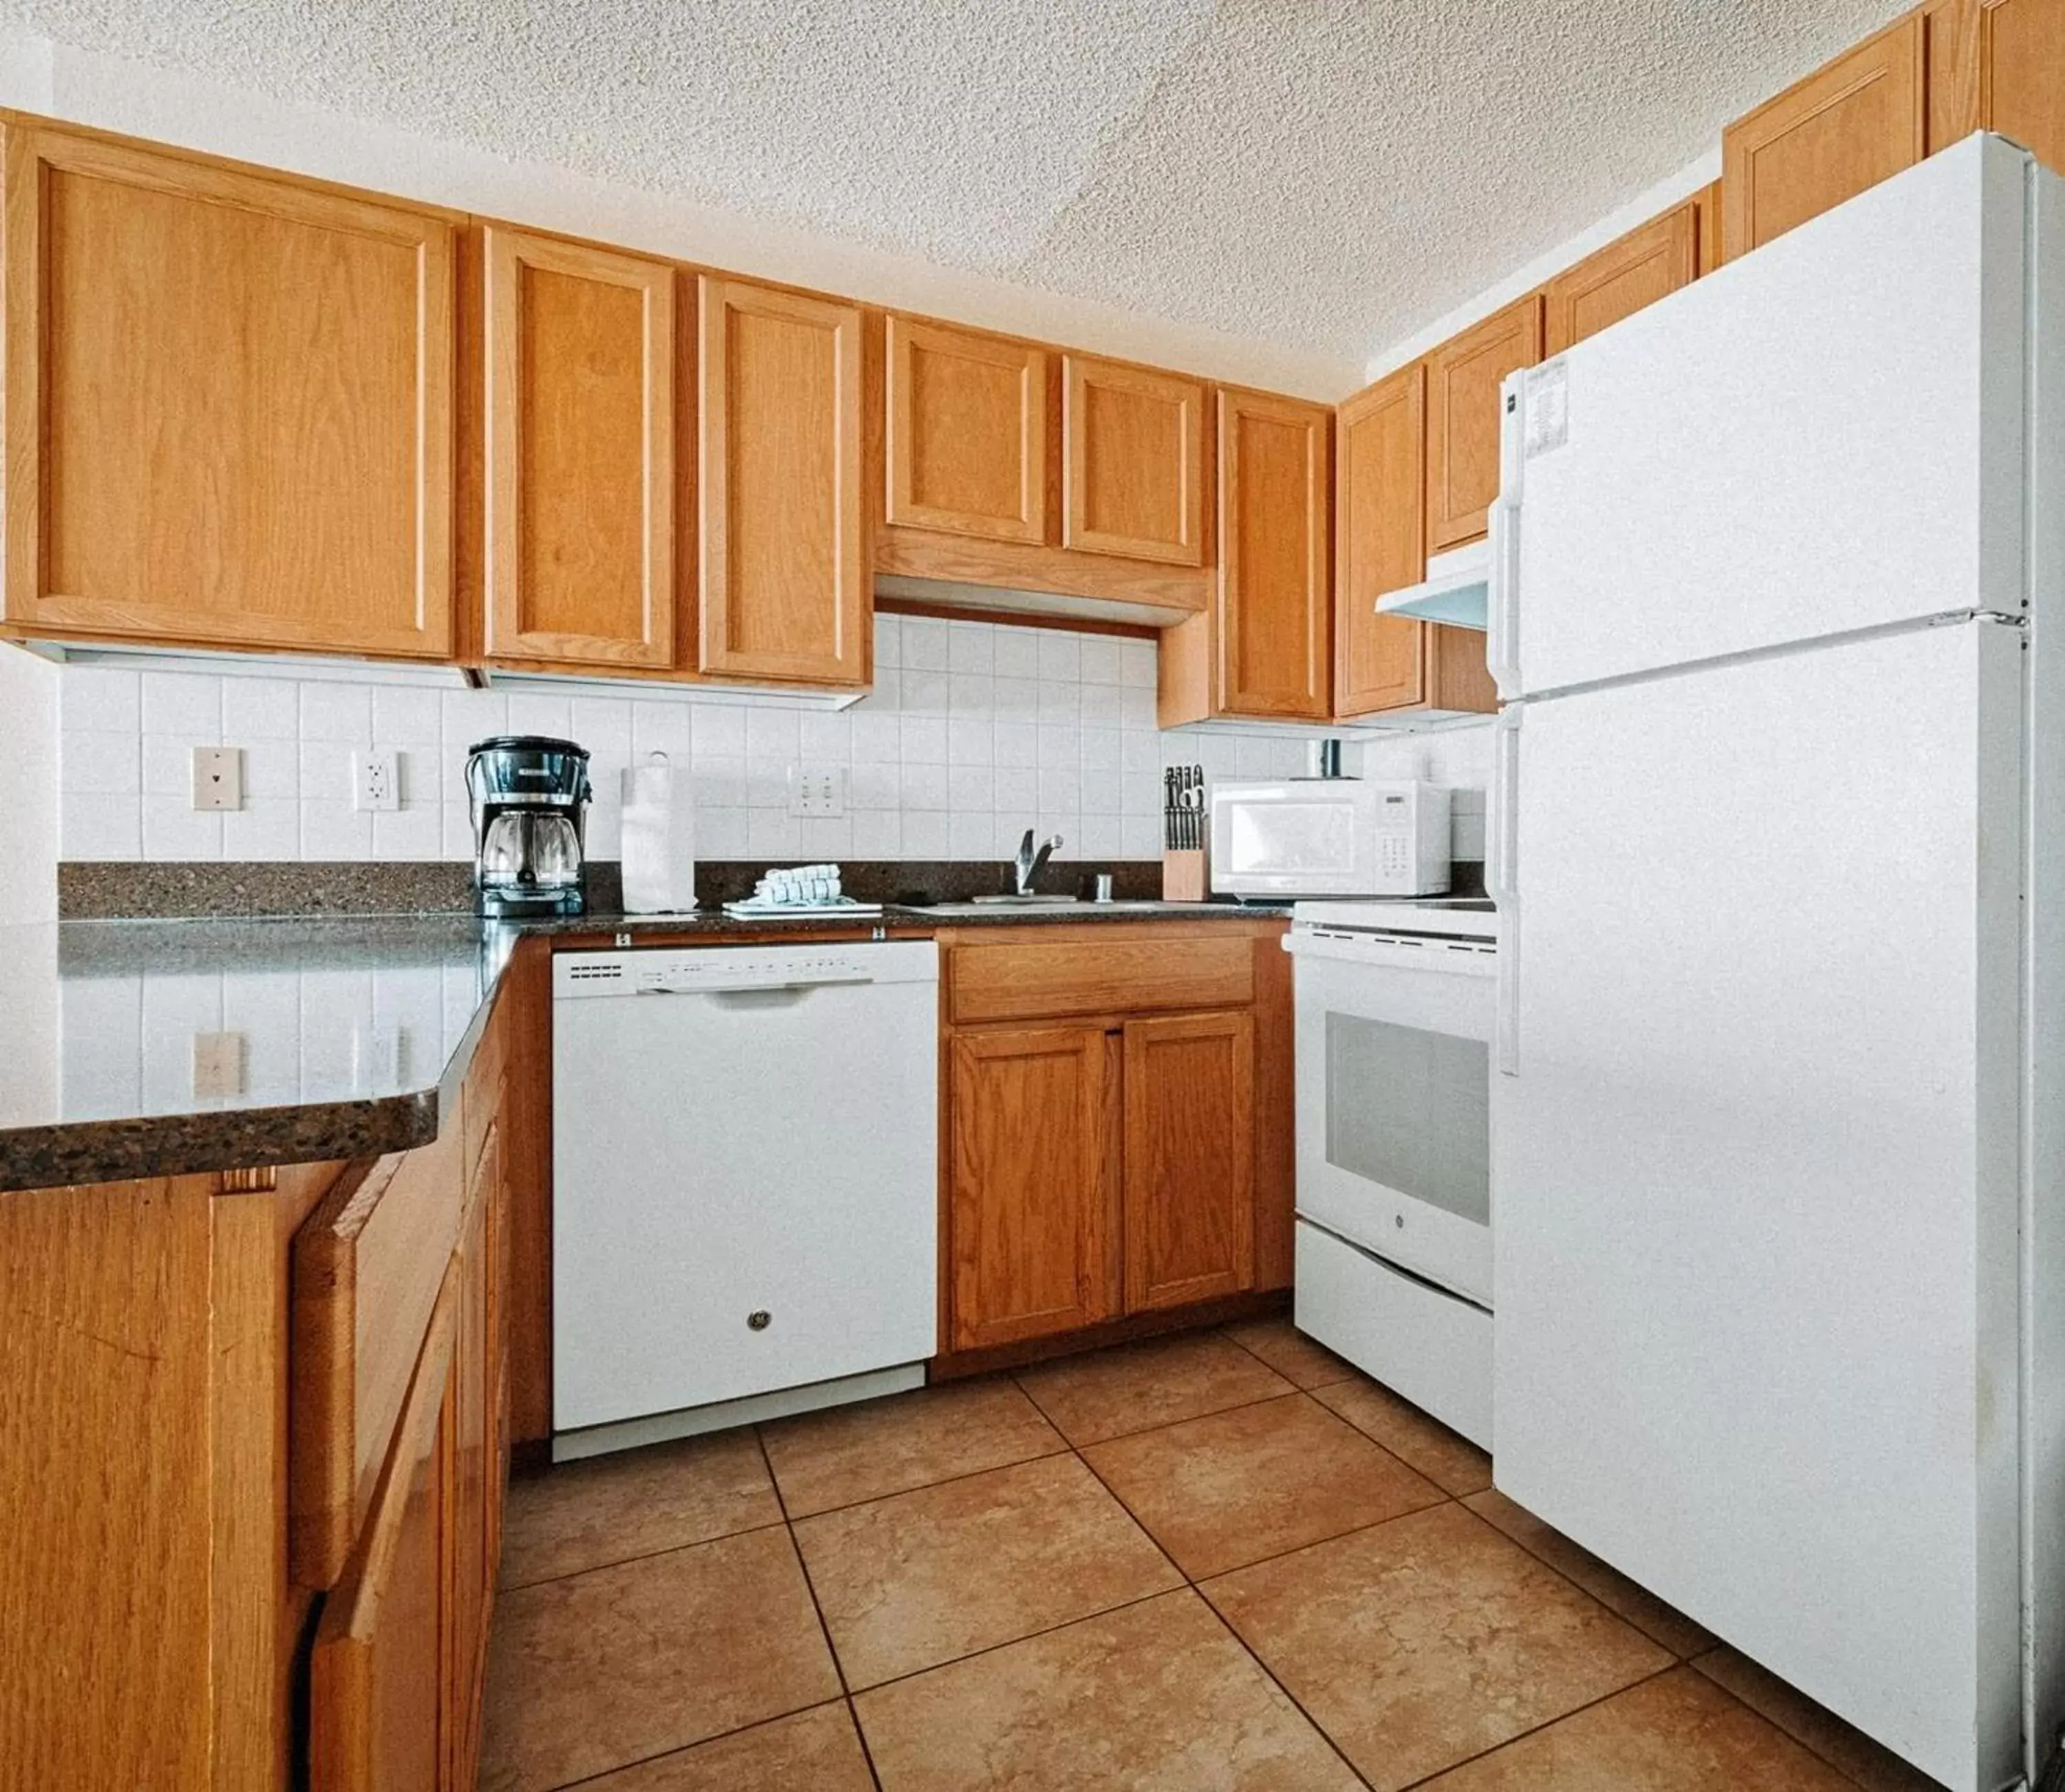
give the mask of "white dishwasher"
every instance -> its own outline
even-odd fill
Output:
[[[553,1372],[555,1456],[580,1455],[915,1386],[936,1346],[938,951],[923,941],[672,948],[558,954],[553,961]]]

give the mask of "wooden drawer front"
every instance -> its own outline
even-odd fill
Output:
[[[463,1206],[462,1127],[450,1124],[434,1145],[380,1160],[362,1180],[346,1177],[297,1233],[293,1249],[289,1462],[289,1569],[301,1584],[321,1588],[334,1583],[366,1516],[432,1312],[458,1237]]]
[[[956,1023],[1244,1005],[1253,999],[1251,941],[1242,933],[1223,938],[1089,941],[956,947],[949,965],[951,1017]]]

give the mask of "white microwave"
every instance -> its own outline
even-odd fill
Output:
[[[1238,896],[1416,896],[1445,894],[1450,888],[1450,792],[1424,782],[1389,782],[1344,778],[1219,783],[1211,791],[1210,860],[1214,892]]]

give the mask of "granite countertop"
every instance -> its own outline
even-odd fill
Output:
[[[801,919],[738,923],[717,912],[667,916],[594,915],[503,924],[453,914],[353,918],[67,922],[45,926],[0,926],[0,1013],[11,1035],[0,1063],[0,1191],[376,1155],[430,1143],[465,1076],[499,981],[518,941],[533,933],[607,942],[621,934],[661,944],[677,939],[720,940],[737,932],[822,934],[879,924],[907,938],[960,927],[1263,918],[1283,910],[1222,903],[1134,903],[938,915],[889,906],[878,922]]]

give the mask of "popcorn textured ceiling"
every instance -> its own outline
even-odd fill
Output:
[[[0,0],[0,18],[74,46],[187,71],[286,99],[1174,321],[1357,360],[1405,336],[1711,147],[1724,122],[1904,9],[1897,0]]]

